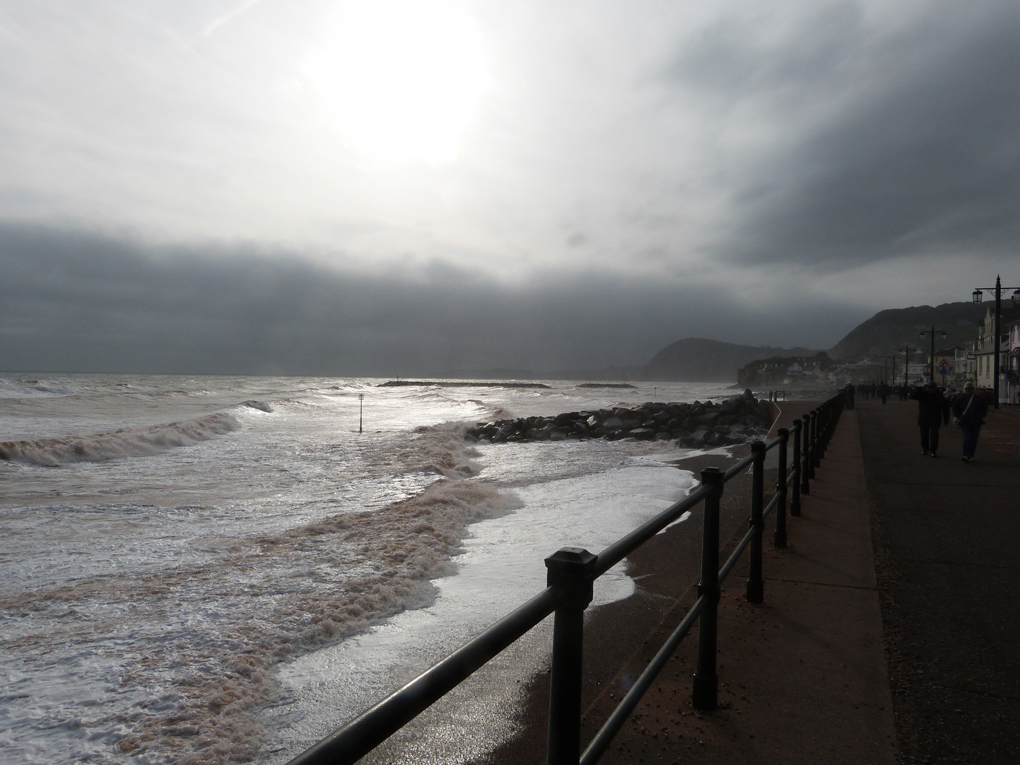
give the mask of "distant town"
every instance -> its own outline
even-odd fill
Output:
[[[895,350],[885,343],[887,353],[873,353],[876,343],[874,336],[864,348],[871,353],[834,358],[827,352],[795,356],[780,355],[752,361],[737,371],[737,384],[753,387],[829,388],[850,381],[858,385],[884,382],[890,385],[919,385],[931,377],[942,388],[957,389],[970,380],[978,387],[994,393],[996,365],[999,371],[999,402],[1009,404],[1020,404],[1020,296],[1015,296],[1006,307],[1000,307],[996,333],[996,311],[992,305],[985,307],[983,318],[973,327],[971,339],[960,344],[959,321],[949,330],[940,328],[938,321],[926,328],[917,328],[916,339]],[[902,340],[905,330],[899,325],[895,334]],[[950,330],[956,342],[946,343]]]

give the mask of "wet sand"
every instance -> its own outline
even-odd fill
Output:
[[[585,623],[583,712],[590,712],[611,700],[616,703],[625,691],[629,678],[617,675],[637,649],[647,644],[662,623],[676,624],[695,600],[701,565],[702,515],[696,511],[691,519],[658,535],[628,557],[628,573],[637,581],[637,591],[630,598],[600,607],[589,613]],[[525,762],[544,762],[549,691],[549,673],[548,668],[532,680],[518,724],[521,732],[493,753],[477,761],[481,765],[507,765]],[[720,558],[724,561],[746,527],[749,511],[751,476],[747,474],[737,476],[727,483],[720,507],[721,538],[727,541]],[[707,467],[726,468],[749,453],[749,446],[733,447],[731,458],[716,454],[677,461],[677,466],[698,475]],[[586,714],[582,726],[582,742],[590,740],[604,720],[604,716]],[[766,487],[776,482],[776,471],[766,471]],[[739,567],[728,581],[742,580]]]
[[[696,600],[701,563],[702,515],[698,510],[689,521],[675,526],[655,537],[628,557],[628,572],[637,582],[637,592],[630,598],[598,608],[588,614],[585,622],[584,683],[582,694],[582,749],[593,738],[614,706],[622,698],[633,679],[624,668],[634,665],[637,654],[654,653]],[[549,689],[548,667],[531,682],[517,723],[520,733],[492,753],[475,761],[480,765],[506,765],[545,762]],[[726,560],[746,530],[750,511],[751,477],[749,472],[734,477],[726,485],[720,505],[721,562]],[[677,673],[669,694],[684,694],[669,701],[695,714],[689,703],[696,630],[685,638],[675,658],[681,669],[667,665],[659,679],[669,672]],[[729,457],[719,453],[678,460],[676,465],[699,476],[706,467],[727,468],[750,453],[749,446],[731,447]],[[778,417],[768,438],[774,438],[778,427],[792,425],[793,419],[816,406],[818,402],[798,400],[778,403]],[[747,568],[746,554],[724,584],[724,594],[742,597]],[[766,503],[772,495],[779,473],[765,464]],[[771,517],[766,520],[766,539],[770,541],[774,522]],[[632,719],[627,725],[643,725],[640,717]]]

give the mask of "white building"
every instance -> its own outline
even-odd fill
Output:
[[[1008,402],[1014,404],[1020,404],[1020,320],[1016,320],[1006,326],[1007,336],[1007,355],[1005,361],[999,360],[1006,369],[1006,384],[1007,390],[1006,397]]]

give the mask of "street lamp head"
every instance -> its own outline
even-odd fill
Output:
[[[983,294],[981,289],[975,289],[972,294],[972,302],[976,304],[980,304],[983,298]]]
[[[1016,306],[1020,306],[1020,289],[1016,289],[1011,297],[1012,303]]]
[[[925,332],[920,332],[919,334],[919,338],[922,340],[926,339],[925,338]]]
[[[940,331],[940,339],[946,339],[947,335],[948,334],[944,331]]]

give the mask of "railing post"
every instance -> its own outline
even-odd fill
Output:
[[[830,412],[828,402],[824,402],[819,408],[820,420],[818,439],[818,446],[815,467],[819,467],[828,443],[829,424],[830,420],[829,416]]]
[[[763,595],[762,550],[764,526],[763,512],[764,502],[764,460],[767,446],[760,440],[751,442],[751,449],[754,459],[752,466],[752,486],[750,527],[754,530],[749,547],[749,574],[746,585],[746,601],[752,603],[763,603]]]
[[[787,544],[786,511],[787,501],[787,451],[790,431],[786,428],[778,428],[778,435],[780,439],[778,458],[778,470],[776,516],[776,524],[773,543],[775,548],[785,548]]]
[[[806,412],[803,417],[803,429],[800,476],[801,478],[801,494],[806,495],[810,494],[810,487],[809,483],[810,475],[810,458],[811,432],[811,422],[812,416],[811,412]]]
[[[790,512],[792,516],[800,516],[801,512],[800,504],[801,482],[802,469],[801,466],[801,439],[803,427],[802,419],[798,418],[793,421],[794,442],[793,449],[793,471],[792,492],[790,508]]]
[[[834,407],[832,401],[827,401],[824,406],[825,410],[824,431],[822,442],[823,443],[820,457],[823,457],[831,440],[833,430],[834,416],[833,418]]]
[[[723,470],[710,467],[702,471],[702,483],[714,490],[705,497],[701,580],[698,590],[699,595],[706,598],[705,606],[699,618],[699,632],[696,668],[693,680],[693,707],[705,711],[717,709],[718,678],[716,672],[717,634],[717,614],[720,595],[719,574],[719,509],[723,486]]]
[[[815,480],[815,468],[819,465],[817,456],[818,448],[819,419],[820,413],[816,407],[810,414],[810,434],[809,445],[806,450],[807,456],[807,471],[809,479]]]
[[[818,419],[816,427],[816,438],[818,446],[815,451],[815,455],[813,468],[818,468],[821,464],[821,460],[825,449],[827,421],[827,413],[824,404],[818,408]]]
[[[547,765],[577,765],[581,753],[580,736],[582,663],[583,643],[583,614],[593,596],[593,572],[597,557],[584,549],[567,547],[560,550],[544,560],[547,567],[547,585],[562,591],[562,598],[555,612],[554,623],[547,757]]]

